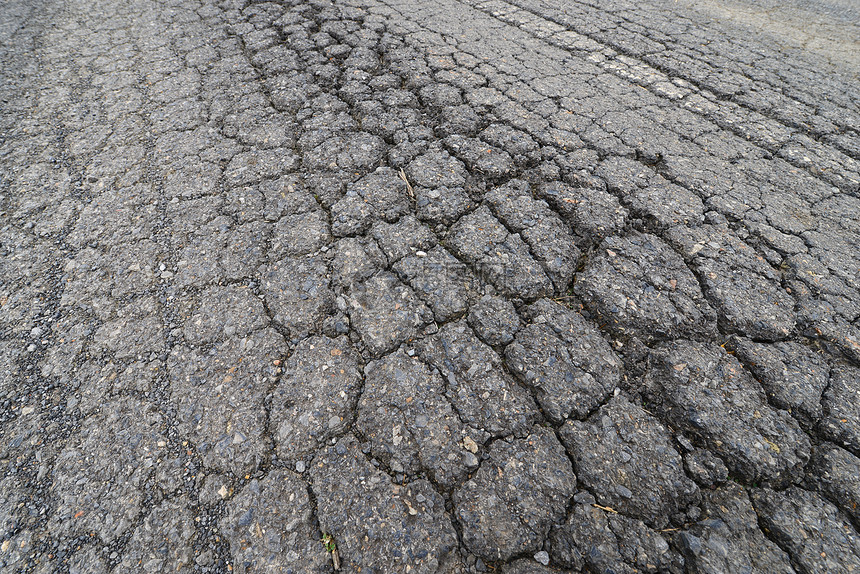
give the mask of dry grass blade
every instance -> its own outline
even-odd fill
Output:
[[[612,513],[618,514],[618,511],[615,510],[609,507],[598,505],[600,504],[593,503],[592,506],[599,509]]]

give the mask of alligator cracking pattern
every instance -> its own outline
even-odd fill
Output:
[[[0,122],[0,569],[4,572],[561,572],[860,572],[860,99],[856,62],[793,44],[774,29],[757,30],[669,0],[434,0],[257,1],[11,0],[0,7]],[[817,10],[848,38],[860,36],[850,5],[798,3],[798,10]]]

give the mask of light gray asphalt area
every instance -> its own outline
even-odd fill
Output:
[[[860,572],[860,28],[851,2],[693,2],[685,0],[407,0],[283,1],[9,0],[0,11],[0,572],[121,572],[606,573]]]

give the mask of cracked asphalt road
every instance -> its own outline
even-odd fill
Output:
[[[374,0],[251,2],[235,0],[7,0],[0,8],[0,564],[2,572],[332,572],[335,549],[341,572],[682,573],[860,572],[860,33],[856,6],[844,1],[694,3],[665,0]]]

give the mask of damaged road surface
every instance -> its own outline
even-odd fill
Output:
[[[208,572],[383,573],[860,573],[860,11],[846,0],[696,2],[667,0],[281,0],[6,0],[0,11],[0,573]]]

